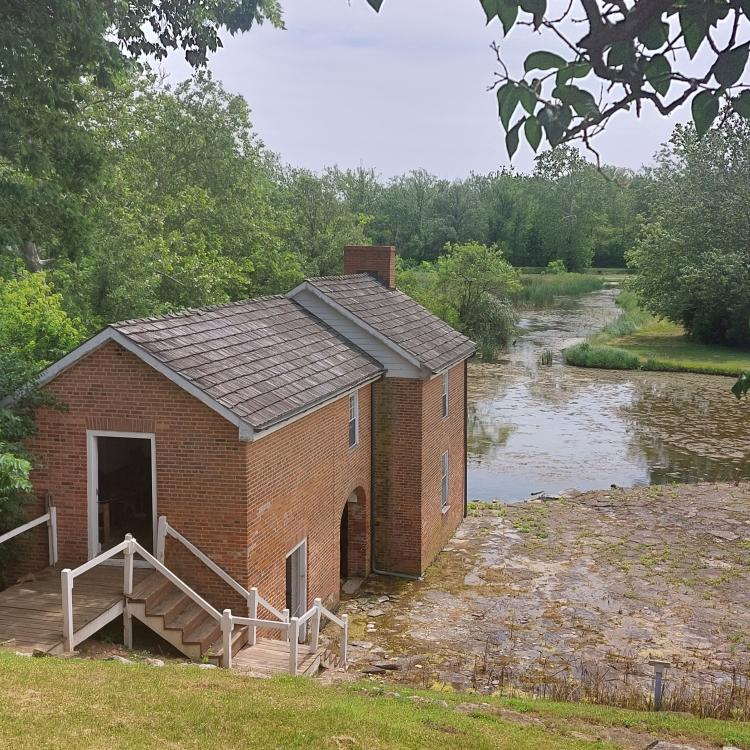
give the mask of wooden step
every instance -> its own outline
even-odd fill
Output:
[[[148,598],[156,593],[169,582],[160,572],[153,572],[135,586],[132,593],[128,598],[134,601],[146,601]]]
[[[165,590],[162,595],[149,597],[146,601],[146,611],[149,616],[164,616],[175,608],[180,609],[184,606],[185,600],[190,600],[184,593],[172,585],[170,589]]]
[[[247,627],[241,627],[237,626],[234,630],[232,640],[232,654],[238,653],[248,642],[249,635]],[[219,661],[224,654],[223,643],[223,637],[221,637],[209,647],[206,652],[209,656],[216,657]]]
[[[215,642],[221,633],[219,623],[215,620],[206,612],[189,630],[183,632],[183,641],[187,644],[198,644],[202,651],[206,651],[211,644]]]
[[[204,610],[186,595],[185,600],[182,607],[175,607],[164,615],[164,621],[165,627],[170,629],[189,630],[192,626],[196,625],[198,620],[204,616]]]

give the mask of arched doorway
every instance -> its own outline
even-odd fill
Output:
[[[348,525],[348,513],[349,501],[344,506],[340,524],[339,553],[340,551],[340,578],[345,581],[349,576],[349,553],[348,546],[349,542]]]
[[[341,511],[339,530],[339,572],[342,583],[351,578],[361,578],[366,576],[368,571],[369,530],[368,513],[365,491],[359,486],[349,495]]]

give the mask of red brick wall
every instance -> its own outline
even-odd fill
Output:
[[[280,608],[285,607],[286,554],[307,537],[308,557],[308,606],[316,596],[333,603],[339,600],[339,555],[340,521],[347,499],[357,489],[358,503],[349,505],[349,561],[363,571],[369,571],[370,523],[370,385],[359,390],[359,444],[351,449],[348,444],[348,397],[344,397],[246,446],[248,472],[248,584],[257,586],[261,595]]]
[[[376,402],[375,494],[376,524],[376,564],[382,570],[420,576],[463,519],[465,469],[464,436],[464,362],[452,367],[449,373],[449,410],[447,419],[442,418],[442,377],[424,381],[413,379],[387,378],[375,384]],[[442,513],[442,470],[441,457],[444,450],[449,452],[449,511]]]
[[[442,377],[436,377],[423,383],[422,420],[424,434],[422,456],[422,533],[421,568],[426,568],[451,536],[463,518],[464,510],[465,457],[464,446],[464,373],[465,363],[461,362],[448,371],[449,402],[447,419],[442,417]],[[449,510],[442,513],[442,469],[441,456],[447,450],[449,457]]]
[[[375,561],[379,569],[413,575],[421,575],[421,526],[422,410],[423,381],[416,379],[386,378],[374,384],[376,408],[375,421],[375,500],[376,546]]]
[[[247,513],[245,452],[236,427],[121,347],[110,341],[55,378],[47,387],[67,405],[67,411],[41,410],[38,415],[38,435],[29,444],[39,463],[32,476],[35,492],[40,496],[49,491],[58,510],[58,531],[60,562],[73,567],[87,559],[87,429],[155,433],[157,513],[166,515],[170,523],[241,582],[246,570]],[[167,563],[217,606],[238,606],[226,585],[209,572],[173,540],[167,540]]]
[[[386,286],[391,289],[396,289],[396,279],[395,246],[346,246],[344,250],[344,274],[373,273]]]

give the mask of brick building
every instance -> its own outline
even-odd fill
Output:
[[[160,515],[245,587],[256,586],[273,605],[303,611],[316,596],[336,603],[342,578],[380,572],[419,576],[464,517],[466,496],[466,361],[474,352],[474,344],[395,288],[395,250],[391,247],[349,247],[345,249],[345,276],[310,279],[286,294],[111,325],[44,372],[40,380],[67,408],[39,410],[37,435],[30,446],[38,461],[32,477],[36,496],[56,506],[60,561],[71,566],[92,558],[130,533],[153,550]],[[166,550],[168,565],[217,607],[238,606],[224,584],[177,545]]]

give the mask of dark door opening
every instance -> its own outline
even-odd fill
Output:
[[[348,501],[344,507],[341,519],[340,528],[340,577],[342,580],[347,578],[349,569],[348,558]]]
[[[146,438],[138,438],[99,436],[97,440],[98,474],[98,538],[100,549],[104,551],[121,542],[127,533],[131,533],[148,551],[153,552],[154,513],[153,509],[151,441]]]

